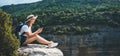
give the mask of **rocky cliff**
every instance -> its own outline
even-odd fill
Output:
[[[21,56],[25,55],[26,56],[63,56],[63,54],[61,50],[57,48],[49,48],[45,45],[37,44],[28,44],[27,46],[21,47],[18,49],[18,55]]]
[[[47,39],[47,37],[56,42],[56,40],[59,44],[59,45],[58,47],[63,51],[64,55],[65,56],[120,56],[120,28],[118,27],[114,28],[106,26],[102,26],[100,27],[93,27],[93,29],[97,31],[93,32],[92,32],[88,34],[86,34],[80,35],[82,34],[76,35],[43,35],[43,37],[46,37]]]

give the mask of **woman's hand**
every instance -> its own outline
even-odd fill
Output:
[[[37,28],[39,29],[35,32],[38,34],[42,32],[43,28]]]

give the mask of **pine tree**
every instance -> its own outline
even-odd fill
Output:
[[[4,12],[0,9],[0,56],[17,56],[17,51],[19,43],[15,35],[13,34],[12,33],[12,25],[10,19],[10,15]]]

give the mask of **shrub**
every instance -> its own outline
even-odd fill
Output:
[[[12,29],[11,31],[12,27],[10,19],[10,15],[8,15],[8,14],[4,12],[0,9],[0,56],[17,56],[17,52],[16,54],[18,48],[18,44],[19,46],[18,41],[15,35],[13,34],[12,33]]]

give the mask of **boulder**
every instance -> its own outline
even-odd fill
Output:
[[[22,55],[29,56],[63,56],[63,52],[59,49],[55,47],[53,48],[48,47],[47,45],[35,44],[28,44],[27,46],[21,47],[18,49],[18,56],[24,56]]]

